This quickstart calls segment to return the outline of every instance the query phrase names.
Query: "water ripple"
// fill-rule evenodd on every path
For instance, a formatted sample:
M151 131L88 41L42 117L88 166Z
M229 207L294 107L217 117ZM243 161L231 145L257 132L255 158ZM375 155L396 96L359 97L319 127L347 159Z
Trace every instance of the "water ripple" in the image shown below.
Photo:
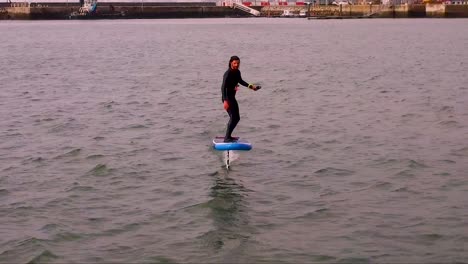
M465 20L384 20L313 21L297 19L237 19L79 21L38 21L33 23L13 22L0 24L0 54L4 61L0 66L0 164L0 206L1 222L0 262L5 263L418 263L462 262L468 260L466 229L467 156L468 100L465 69L468 39ZM238 92L241 120L234 133L253 142L254 148L248 152L237 152L228 172L223 165L223 153L212 150L211 137L223 134L228 117L220 101L220 84L229 56L241 56L243 80L264 85L256 93L242 86Z

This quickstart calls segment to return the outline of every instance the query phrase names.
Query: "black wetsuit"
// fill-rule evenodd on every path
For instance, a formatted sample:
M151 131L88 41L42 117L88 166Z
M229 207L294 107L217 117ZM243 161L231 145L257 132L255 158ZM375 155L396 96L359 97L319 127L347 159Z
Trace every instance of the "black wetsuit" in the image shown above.
M226 131L225 140L231 138L232 132L240 120L239 107L235 97L236 93L236 85L240 84L247 87L250 85L242 79L240 71L238 70L233 70L229 68L224 74L223 78L223 82L221 87L222 93L222 101L227 100L229 104L227 111L230 117L227 127Z

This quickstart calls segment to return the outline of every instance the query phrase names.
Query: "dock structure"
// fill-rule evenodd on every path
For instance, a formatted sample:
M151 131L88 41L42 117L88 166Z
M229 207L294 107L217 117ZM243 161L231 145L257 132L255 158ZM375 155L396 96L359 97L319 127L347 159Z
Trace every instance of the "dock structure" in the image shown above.
M50 19L128 19L149 18L153 19L162 18L210 18L241 17L302 17L310 19L381 18L429 18L433 17L442 18L468 18L468 4L452 4L448 3L438 4L407 4L395 5L373 4L325 5L296 2L285 2L277 5L261 0L257 2L242 2L242 0L224 0L217 2L100 2L96 5L97 0L82 0L83 3L91 3L89 8L79 2L10 2L0 3L0 20L17 19L30 20L39 19L43 20Z
M260 16L261 12L257 10L250 7L246 5L240 0L227 0L223 2L224 7L225 6L229 6L232 8L241 10L254 16Z
M77 1L75 2L52 2L34 2L8 3L0 4L0 19L21 20L82 19L133 19L146 18L150 19L179 18L213 18L236 17L247 17L253 15L237 8L233 8L229 6L220 6L213 2L116 2L98 2L92 12L83 12L90 9L84 10L83 6Z

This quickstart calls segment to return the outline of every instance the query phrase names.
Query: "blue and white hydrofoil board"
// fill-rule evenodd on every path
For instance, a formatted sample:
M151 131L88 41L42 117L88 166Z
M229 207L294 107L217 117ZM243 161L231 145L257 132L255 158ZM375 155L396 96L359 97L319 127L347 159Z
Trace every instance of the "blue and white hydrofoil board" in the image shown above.
M252 149L252 144L246 140L241 139L239 138L238 137L236 141L230 142L224 142L224 137L217 137L213 139L213 146L215 150L223 151L236 150L240 150L247 151Z

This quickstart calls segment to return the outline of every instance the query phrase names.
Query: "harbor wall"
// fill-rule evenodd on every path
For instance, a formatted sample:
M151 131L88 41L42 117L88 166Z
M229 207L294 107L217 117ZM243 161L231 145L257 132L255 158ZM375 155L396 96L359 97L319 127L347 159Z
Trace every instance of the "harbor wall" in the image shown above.
M402 5L383 6L380 11L377 15L378 17L387 18L418 18L426 17L426 8L425 4L406 4Z
M117 16L129 18L194 18L229 17L233 17L250 16L242 11L227 7L219 6L144 6L101 6L97 11L96 15L102 17Z
M427 17L444 18L464 18L468 17L468 5L448 4L450 5L432 4L427 4L426 9L426 11Z
M271 17L282 16L284 10L288 10L293 14L297 16L302 11L309 12L310 16L323 17L327 16L334 17L361 17L366 16L370 17L393 18L418 17L426 17L426 12L425 5L421 4L389 6L383 5L376 5L371 4L367 5L343 5L339 6L333 5L319 5L311 7L303 6L266 6L261 9L262 16Z
M445 5L445 17L450 18L464 18L468 17L468 5Z
M426 15L430 17L444 17L445 15L445 5L435 4L428 4L426 7Z
M444 4L417 4L391 5L344 5L338 6L334 5L298 6L255 6L251 7L260 11L262 17L281 17L287 9L291 15L299 18L300 14L315 17L367 17L390 18L409 18L424 17L447 18L468 17L468 5ZM214 3L171 3L167 2L151 3L143 3L108 2L99 3L95 14L78 18L101 19L138 18L193 18L238 17L247 17L251 15L240 10L224 6L218 6ZM0 19L71 19L73 13L77 13L80 7L78 3L24 3L0 4Z
M190 5L182 6L160 5L142 5L119 3L112 4L106 3L98 6L95 14L79 18L97 19L138 18L199 18L222 17L244 17L250 15L237 9L233 9L229 7L210 5L206 6ZM0 16L0 18L7 19L29 19L33 20L46 19L67 19L74 18L70 15L79 11L79 5L66 5L60 6L56 5L28 4L22 4L4 8L5 14Z

